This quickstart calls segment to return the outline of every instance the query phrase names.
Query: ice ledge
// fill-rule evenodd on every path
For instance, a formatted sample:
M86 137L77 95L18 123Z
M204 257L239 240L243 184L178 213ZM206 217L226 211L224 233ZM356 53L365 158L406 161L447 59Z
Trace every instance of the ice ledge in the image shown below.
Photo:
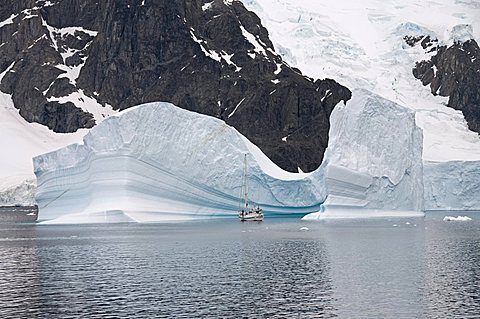
M416 211L402 211L386 210L364 209L358 208L336 207L330 207L324 211L313 213L308 214L302 218L302 220L311 221L325 220L344 219L354 219L377 218L410 218L423 217L425 216L424 212Z

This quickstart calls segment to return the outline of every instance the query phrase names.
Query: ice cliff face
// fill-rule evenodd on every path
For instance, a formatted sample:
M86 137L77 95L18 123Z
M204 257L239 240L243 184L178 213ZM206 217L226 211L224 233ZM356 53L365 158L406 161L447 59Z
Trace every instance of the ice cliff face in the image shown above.
M341 212L362 209L361 213L378 210L391 211L417 211L422 209L423 196L422 173L422 136L411 111L364 90L357 90L347 106L338 105L332 115L331 135L335 137L331 142L326 159L320 168L310 174L294 174L283 171L274 164L255 146L233 128L218 119L183 110L167 103L153 103L137 107L117 117L111 117L90 131L84 138L83 144L73 144L57 151L36 157L34 163L38 186L37 199L40 210L39 218L59 222L76 222L131 221L146 222L234 215L239 207L243 171L242 166L244 154L248 154L250 175L248 183L252 200L261 206L267 214L313 213L322 210Z
M272 163L261 151L233 128L218 119L183 110L167 103L153 103L137 107L118 117L110 117L92 130L84 137L83 144L73 144L65 148L34 158L34 164L38 187L37 200L40 210L39 219L54 219L58 222L105 222L132 221L147 222L196 218L237 214L239 207L243 177L243 156L248 153L249 173L249 192L253 201L262 206L267 214L306 213L318 210L324 195L320 183L312 179L306 174L296 174L285 172Z
M477 161L451 161L449 162L425 162L424 166L425 176L424 174L425 194L425 209L430 210L480 210L479 202L480 196L480 163Z
M305 219L358 216L376 214L381 216L383 211L419 212L423 210L423 200L422 133L415 123L415 113L408 109L365 90L356 90L346 106L337 106L331 117L332 123L330 131L331 138L325 160L318 172L324 175L327 196L320 213L308 215Z

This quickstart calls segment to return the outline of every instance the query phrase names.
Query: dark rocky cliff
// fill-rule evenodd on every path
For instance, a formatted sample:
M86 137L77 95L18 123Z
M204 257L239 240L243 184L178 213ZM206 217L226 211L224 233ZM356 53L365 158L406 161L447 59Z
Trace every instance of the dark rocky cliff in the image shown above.
M102 108L109 105L116 109L124 109L137 104L154 101L168 101L186 109L218 117L235 127L257 145L279 166L294 172L299 167L305 171L311 171L321 163L328 142L329 116L335 105L350 98L350 91L332 80L313 80L305 77L297 70L288 66L275 52L267 32L256 15L246 10L239 1L205 0L60 0L21 0L0 2L0 71L8 70L0 85L2 91L11 94L15 105L26 120L43 124L57 132L72 132L78 129L91 127L109 112L103 112Z
M430 85L432 94L449 97L448 106L458 110L461 110L468 124L470 130L480 133L480 49L475 40L463 42L456 42L452 45L448 47L444 45L437 45L437 40L429 37L416 39L427 52L436 52L430 60L417 62L413 70L413 75L418 79L422 81L423 85ZM406 38L407 43L414 46L414 43L409 43Z

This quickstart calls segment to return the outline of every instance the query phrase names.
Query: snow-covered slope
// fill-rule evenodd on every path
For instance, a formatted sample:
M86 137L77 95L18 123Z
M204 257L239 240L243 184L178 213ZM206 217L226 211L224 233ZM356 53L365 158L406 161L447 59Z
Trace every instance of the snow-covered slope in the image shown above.
M404 36L431 35L439 39L440 43L451 44L455 40L465 40L469 38L480 40L480 7L476 1L437 0L431 1L406 0L402 1L368 0L363 1L339 0L241 0L247 7L257 13L268 30L276 48L287 62L297 67L305 74L314 78L333 78L351 89L360 88L367 89L399 104L415 110L419 125L424 131L424 159L431 161L469 160L480 160L480 139L477 133L469 131L461 113L445 106L446 98L433 96L428 87L423 87L421 83L412 76L412 69L416 61L427 58L421 46L409 47L403 39Z
M321 182L311 179L309 174L296 174L283 171L274 164L258 149L232 127L215 118L184 110L167 103L152 103L130 109L117 116L110 117L94 128L84 137L83 144L74 144L62 149L34 158L34 164L38 182L37 200L40 211L39 219L50 220L55 218L55 223L71 223L132 221L145 222L186 219L238 214L242 184L244 154L248 154L249 174L249 191L251 199L262 207L266 214L307 213L317 211L325 196Z
M35 183L35 177L33 173L32 157L52 150L60 148L72 143L79 141L86 132L86 130L81 130L74 134L56 134L44 126L39 124L26 122L19 114L18 110L14 108L12 100L10 95L0 92L0 148L3 154L0 158L0 206L5 205L34 205ZM5 74L10 69L8 69L0 74L0 82Z
M422 215L423 205L422 133L415 123L415 114L410 110L362 89L353 92L352 99L345 105L337 105L331 116L330 140L325 159L320 169L325 178L327 197L322 206L321 212L308 215L304 219L333 218L396 215L416 215Z

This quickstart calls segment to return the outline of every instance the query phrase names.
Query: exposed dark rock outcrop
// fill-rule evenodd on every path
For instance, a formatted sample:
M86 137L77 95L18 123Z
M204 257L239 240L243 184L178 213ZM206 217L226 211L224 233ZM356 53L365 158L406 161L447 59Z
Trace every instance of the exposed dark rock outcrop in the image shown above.
M413 74L417 79L421 80L423 85L430 85L432 95L449 96L448 106L462 111L467 122L470 130L480 133L480 48L475 40L471 40L464 42L456 42L448 48L446 45L440 46L436 44L437 40L425 37L421 43L423 48L428 52L437 52L430 60L417 62L413 70Z
M275 52L267 32L256 15L248 11L240 1L204 0L135 0L115 1L65 0L49 1L21 0L0 2L0 21L7 21L0 30L0 72L9 69L0 85L1 90L12 95L15 105L25 119L43 124L58 132L71 132L81 128L92 127L99 118L88 107L93 103L97 108L109 104L115 109L125 109L137 104L154 101L168 101L186 109L218 117L235 127L256 144L279 166L294 172L299 167L305 171L311 171L321 163L328 142L329 116L336 104L349 99L351 94L348 89L329 79L313 81L287 65Z

